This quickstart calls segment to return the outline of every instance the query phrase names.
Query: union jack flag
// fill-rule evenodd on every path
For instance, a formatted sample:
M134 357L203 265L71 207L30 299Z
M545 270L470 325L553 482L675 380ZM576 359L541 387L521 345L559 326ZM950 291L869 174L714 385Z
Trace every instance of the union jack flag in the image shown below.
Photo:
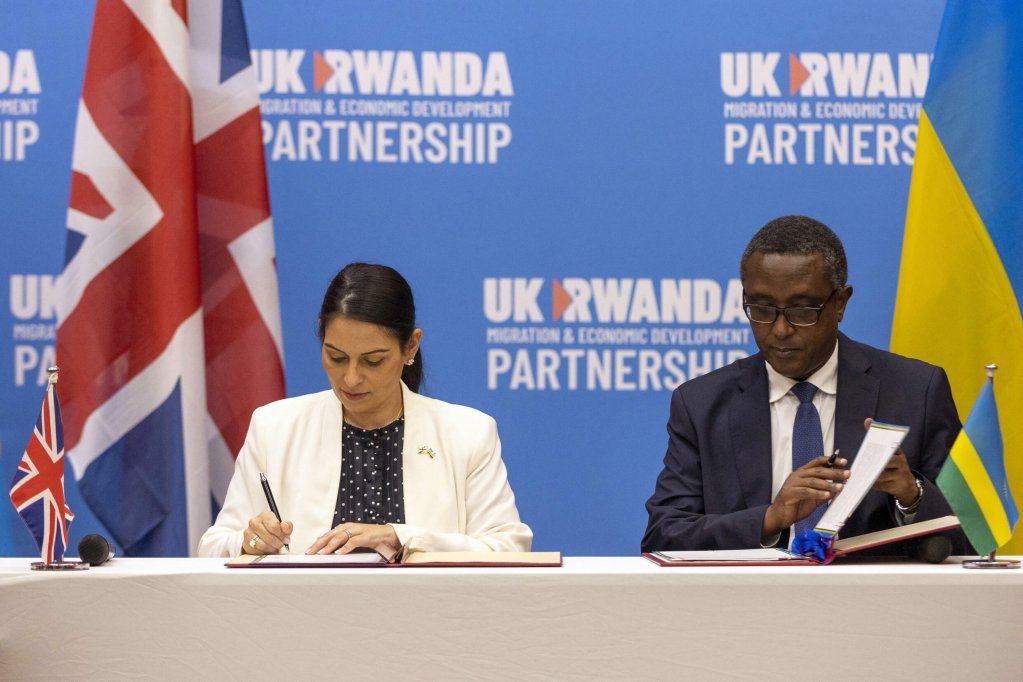
M52 381L47 388L39 417L12 482L10 493L11 500L38 543L42 559L46 564L62 560L68 543L68 526L75 517L66 503L64 491L64 449L60 410L54 386Z
M284 397L284 378L272 226L266 182L257 86L239 0L98 0L76 127L65 267L59 282L57 356L64 365L61 378L68 454L80 490L88 505L128 556L178 556L192 554L221 502L254 407Z

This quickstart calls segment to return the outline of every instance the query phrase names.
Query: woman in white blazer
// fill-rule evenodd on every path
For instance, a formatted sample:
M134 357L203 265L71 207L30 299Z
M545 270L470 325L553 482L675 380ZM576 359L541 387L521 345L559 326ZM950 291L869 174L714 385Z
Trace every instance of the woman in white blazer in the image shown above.
M533 533L520 521L504 466L495 420L477 410L421 396L417 392L422 379L421 330L415 327L415 310L411 290L399 273L385 266L352 263L339 272L326 291L319 318L322 359L332 390L278 401L255 410L220 514L199 542L199 555L224 557L285 551L341 554L369 548L390 559L403 547L428 551L529 551ZM282 522L270 511L259 479L262 472L270 482Z

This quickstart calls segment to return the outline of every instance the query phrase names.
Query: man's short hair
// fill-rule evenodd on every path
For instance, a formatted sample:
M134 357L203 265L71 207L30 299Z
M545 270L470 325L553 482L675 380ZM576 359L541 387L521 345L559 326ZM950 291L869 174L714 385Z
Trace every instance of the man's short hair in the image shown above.
M845 287L847 280L847 261L843 246L839 238L832 230L822 223L806 216L791 215L777 218L767 223L752 237L742 256L740 264L740 277L744 279L748 261L754 253L810 256L819 254L824 258L828 278L835 289Z

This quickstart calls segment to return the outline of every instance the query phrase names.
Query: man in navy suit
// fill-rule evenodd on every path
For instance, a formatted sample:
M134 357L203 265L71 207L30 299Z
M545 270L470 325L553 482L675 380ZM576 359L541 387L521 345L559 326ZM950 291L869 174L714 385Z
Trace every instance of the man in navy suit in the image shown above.
M961 427L946 376L941 368L855 342L837 331L854 289L847 282L846 256L840 240L826 225L805 216L785 216L768 223L753 237L742 256L740 270L744 291L744 307L760 352L678 386L672 396L668 426L669 444L653 495L646 504L650 519L642 543L643 551L724 549L787 546L791 528L837 494L849 474L847 467L865 436L865 419L910 426L909 435L841 531L844 538L952 513L934 481ZM823 446L807 464L793 467L793 442L801 439L796 413L811 401L820 424L816 442ZM826 467L828 456L837 449L841 454L835 468ZM809 394L800 387L810 383Z

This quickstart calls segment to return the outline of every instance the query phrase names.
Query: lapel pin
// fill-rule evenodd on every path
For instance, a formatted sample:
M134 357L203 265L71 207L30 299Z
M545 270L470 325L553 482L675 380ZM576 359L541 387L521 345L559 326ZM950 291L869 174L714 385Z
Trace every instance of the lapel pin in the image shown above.
M418 450L418 454L425 455L429 456L431 459L435 459L436 453L433 449L426 446L421 446Z

